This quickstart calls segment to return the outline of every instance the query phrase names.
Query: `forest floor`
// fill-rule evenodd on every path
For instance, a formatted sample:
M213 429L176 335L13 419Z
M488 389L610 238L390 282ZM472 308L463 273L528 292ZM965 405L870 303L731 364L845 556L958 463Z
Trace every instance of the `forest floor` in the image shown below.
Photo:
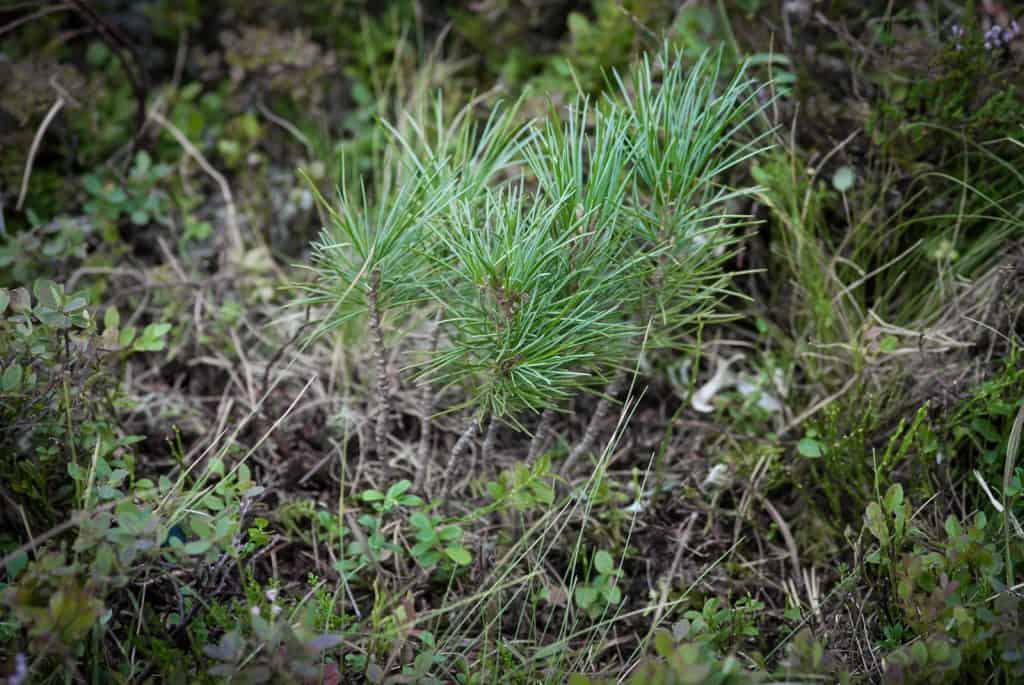
M0 680L11 683L127 682L461 683L1020 682L1024 679L1024 501L1018 453L1024 414L1024 36L1020 3L594 0L590 2L328 2L102 0L0 5ZM614 98L612 70L622 74L665 41L690 59L721 49L726 72L749 58L748 73L772 93L758 126L772 146L729 171L721 183L749 189L734 209L750 218L724 265L731 283L714 319L689 329L679 349L641 355L607 402L594 393L575 396L545 421L529 412L466 436L466 389L421 383L407 371L415 352L436 348L433 309L414 313L414 326L383 318L389 432L374 440L380 385L372 323L357 315L310 340L328 308L296 306L326 214L316 201L353 175L370 180L388 133L443 92L443 119L462 109L483 121L498 101L521 99L521 118L558 116L576 93Z

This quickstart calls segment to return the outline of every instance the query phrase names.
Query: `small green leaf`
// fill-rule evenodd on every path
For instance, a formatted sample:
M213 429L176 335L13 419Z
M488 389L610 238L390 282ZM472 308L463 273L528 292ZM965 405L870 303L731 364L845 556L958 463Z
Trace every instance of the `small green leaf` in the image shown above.
M133 344L133 349L137 351L160 351L164 349L166 344L164 339L171 326L165 323L149 324L144 330L141 337Z
M378 491L370 489L372 490L367 490L361 493L361 499L365 502L373 502L382 500L385 498L384 494Z
M59 309L61 297L63 293L63 288L51 280L41 278L36 280L33 286L33 291L39 303L51 309Z
M190 523L191 531L201 538L209 538L212 534L212 526L210 522L203 518L193 518Z
M184 545L184 552L189 555L199 555L208 551L212 544L206 540L195 540Z
M106 330L115 330L119 327L120 321L120 317L118 309L116 307L112 306L108 307L104 315L104 325Z
M22 570L28 566L28 556L24 552L20 552L11 556L10 556L6 566L7 580L9 582L15 580Z
M800 440L797 447L800 454L805 457L810 458L820 458L822 455L821 443L809 437L805 437Z
M424 651L417 655L414 660L414 675L419 678L422 678L427 675L433 665L433 652L429 651Z
M421 529L432 529L432 522L428 516L421 512L413 512L409 518L409 522L414 528Z
M839 193L845 193L855 185L856 177L854 170L848 166L842 166L837 169L834 174L832 180L833 186Z
M666 659L671 658L675 650L675 641L670 633L667 630L659 629L655 632L654 641L655 652L660 656Z
M610 574L614 568L614 562L612 557L606 550L599 550L594 557L594 565L598 572L605 575Z
M596 601L597 595L597 591L593 588L583 585L579 585L575 588L574 595L576 603L581 609L588 609Z
M879 349L883 353L890 354L898 348L899 341L895 336L889 335L884 337L880 343Z
M878 502L872 502L868 504L865 513L869 530L876 539L883 545L887 545L889 540L889 536L887 523L881 507Z
M87 306L88 302L86 298L81 296L77 296L64 305L63 309L64 313L73 313L83 309Z
M438 533L441 540L448 542L453 542L462 539L464 532L458 525L449 525L442 528Z
M441 555L437 550L432 549L420 556L416 557L418 563L425 568L433 567L440 561Z
M898 483L891 485L886 493L885 498L885 506L888 513L894 513L902 506L904 495L902 486Z
M387 497L390 499L396 499L406 492L413 484L408 480L401 480L392 485L387 492Z
M20 386L23 375L23 370L21 365L14 363L5 369L0 379L0 388L4 391L11 391Z
M130 347L136 336L136 329L132 326L128 326L120 331L119 340L119 345L122 347Z
M4 288L0 288L0 315L6 310L11 298L10 297L8 290Z
M461 546L450 546L445 548L445 552L448 557L457 564L463 566L470 564L472 560L472 555L468 550Z

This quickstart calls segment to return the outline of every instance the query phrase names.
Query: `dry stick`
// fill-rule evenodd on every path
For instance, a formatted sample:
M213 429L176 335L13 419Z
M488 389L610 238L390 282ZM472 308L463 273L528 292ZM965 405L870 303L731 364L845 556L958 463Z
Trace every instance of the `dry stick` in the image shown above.
M282 357L286 350L298 340L302 333L310 324L310 320L311 306L306 305L303 323L298 327L293 335L282 345L277 350L265 367L261 384L261 395L266 395L270 373L274 367Z
M484 435L484 439L479 452L471 452L468 466L464 477L458 483L451 487L451 492L463 492L472 480L478 464L482 460L486 465L493 450L497 428L497 421L492 415L488 423L488 427Z
M676 551L668 571L661 576L658 583L660 595L654 619L651 623L651 632L659 625L672 583L679 571L684 552L688 546L699 512L693 511L685 523L681 523L677 529L677 533L675 541Z
M790 527L780 513L768 499L763 495L759 493L755 493L755 495L774 522L778 526L787 550L793 570L794 582L801 587L804 586L797 546Z
M62 3L54 6L44 8L36 12L18 18L1 27L0 28L0 36L10 32L17 28L17 27L53 13L72 9L71 5Z
M496 437L498 425L498 420L492 415L490 419L481 450L481 455L482 459L485 464L489 461L492 453Z
M450 455L448 464L443 475L443 482L448 483L454 471L455 466L469 448L478 431L480 423L479 419L474 416L454 446Z
M595 441L610 411L615 398L621 390L626 378L626 372L620 372L616 378L607 386L605 393L599 402L593 414L584 434L576 446L572 449L561 470L561 474L565 476L569 474L572 467L581 456L589 450Z
M531 441L527 457L527 461L533 463L542 451L545 445L554 419L555 413L554 409L549 407L544 410Z
M52 121L59 112L66 102L64 97L60 95L48 111L34 137L28 155L18 198L16 205L16 210L21 211L27 192L35 157L38 151L42 138Z
M218 185L226 206L229 237L236 255L240 257L244 249L241 231L239 226L237 210L230 187L225 177L213 167L198 148L175 125L154 109L149 109L149 117L162 126L182 147Z
M376 388L377 394L375 411L374 442L379 456L383 456L386 452L387 426L390 413L390 387L387 369L387 358L385 351L378 297L381 277L379 269L374 269L371 275L367 299L372 352L375 359L376 371Z

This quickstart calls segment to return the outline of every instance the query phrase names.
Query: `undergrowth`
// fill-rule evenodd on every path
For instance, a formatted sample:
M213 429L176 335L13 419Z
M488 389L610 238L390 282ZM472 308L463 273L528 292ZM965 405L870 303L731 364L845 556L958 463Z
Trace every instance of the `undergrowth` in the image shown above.
M5 683L487 683L1020 682L1024 677L1022 480L1024 244L1019 18L994 3L916 3L614 2L306 3L98 2L0 8L0 676Z

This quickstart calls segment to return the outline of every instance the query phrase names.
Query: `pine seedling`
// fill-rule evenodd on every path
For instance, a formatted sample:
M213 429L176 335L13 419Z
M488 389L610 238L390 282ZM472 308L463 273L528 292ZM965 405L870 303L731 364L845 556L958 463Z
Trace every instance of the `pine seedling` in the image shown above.
M757 100L757 92L743 65L721 93L722 51L715 58L706 53L687 71L680 53L665 45L658 57L659 75L648 56L634 72L629 86L619 78L622 101L610 101L611 111L622 113L625 156L614 155L615 162L628 162L629 170L620 173L629 182L629 192L615 193L620 203L618 226L633 253L642 256L632 279L641 295L623 306L623 315L644 328L645 341L636 340L635 355L646 349L678 349L695 324L716 318L717 306L728 293L729 275L721 269L739 238L735 229L749 223L748 217L729 212L727 203L751 191L734 191L721 183L721 176L759 152L766 133L742 144L736 138L766 106ZM623 372L611 383L592 414L587 429L563 463L562 472L567 474L579 458L589 450L626 378ZM593 164L586 181L601 184L601 167Z
M447 122L441 98L421 117L407 116L401 132L390 127L396 158L370 203L364 191L355 202L342 191L336 208L323 204L333 223L313 249L317 278L303 303L325 307L317 333L330 331L352 316L365 312L378 370L376 441L383 443L387 423L387 386L381 316L431 306L441 312L431 349L413 366L421 381L456 390L462 401L447 411L469 410L469 423L449 458L449 471L486 426L484 448L493 445L498 421L516 426L524 413L542 413L541 426L550 425L553 410L582 392L604 392L588 428L564 464L564 472L592 445L615 396L644 348L680 349L695 324L716 316L716 305L728 292L728 278L722 267L748 218L729 211L729 205L744 194L723 184L722 176L761 150L765 134L743 141L738 138L765 106L743 68L720 90L723 56L706 56L685 71L681 54L665 47L655 63L648 57L621 87L621 99L609 98L596 108L583 99L539 125L516 123L516 108L496 109L479 125L468 106ZM542 449L543 435L531 444L531 454Z
M640 316L652 324L649 348L675 348L698 321L708 321L722 297L728 294L728 276L721 268L739 237L735 229L749 224L749 217L729 210L729 204L755 190L732 190L721 181L735 167L766 149L767 130L747 141L739 139L770 102L759 100L759 91L743 63L721 92L723 52L705 54L686 70L681 53L665 45L658 57L659 70L648 56L644 58L628 86L619 78L621 92L631 121L629 128L635 181L631 205L637 220L631 223L637 250L651 255L646 276L648 291Z
M438 170L402 168L401 164L393 162L390 173L380 173L377 188L370 199L364 184L354 198L341 183L336 204L328 203L311 182L311 187L329 222L312 247L312 268L317 277L311 282L297 286L306 294L296 304L326 308L311 336L315 338L338 329L351 318L365 313L376 370L376 398L374 422L374 439L378 452L385 451L390 402L390 387L383 330L383 316L389 312L399 314L428 299L428 283L432 277L431 232L426 229L431 218L447 209L456 191L452 183L437 184Z

